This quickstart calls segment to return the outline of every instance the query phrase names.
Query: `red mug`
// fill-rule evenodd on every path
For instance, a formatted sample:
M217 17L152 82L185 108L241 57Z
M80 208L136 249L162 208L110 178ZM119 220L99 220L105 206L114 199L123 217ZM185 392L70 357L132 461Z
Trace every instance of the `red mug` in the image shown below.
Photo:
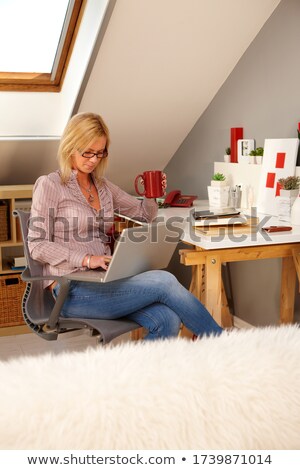
M163 172L158 170L153 170L151 171L146 171L136 177L135 182L135 189L137 193L141 196L145 196L147 198L157 198L162 197L165 193L165 186L163 183L165 176ZM142 192L139 191L138 185L139 181L144 187L144 191Z

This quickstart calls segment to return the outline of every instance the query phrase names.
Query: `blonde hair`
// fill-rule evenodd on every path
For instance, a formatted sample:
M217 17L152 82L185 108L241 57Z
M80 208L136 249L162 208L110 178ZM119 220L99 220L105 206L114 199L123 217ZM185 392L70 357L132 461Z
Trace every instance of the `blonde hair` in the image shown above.
M69 180L72 169L72 156L76 150L77 151L82 154L89 144L96 138L104 136L106 137L106 150L108 150L110 143L109 131L108 128L100 115L93 113L80 113L75 115L70 119L63 132L58 150L58 160L61 174L61 178L64 184ZM95 169L93 173L97 180L100 181L107 165L107 158L102 158Z

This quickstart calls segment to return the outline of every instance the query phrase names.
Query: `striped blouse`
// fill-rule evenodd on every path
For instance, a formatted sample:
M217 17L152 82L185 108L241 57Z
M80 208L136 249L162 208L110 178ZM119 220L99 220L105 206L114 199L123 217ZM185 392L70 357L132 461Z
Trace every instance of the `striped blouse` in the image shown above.
M105 178L99 183L93 178L94 183L98 191L101 207L100 212L90 206L81 191L77 179L77 171L73 170L67 184L62 183L59 170L48 175L39 177L34 186L28 240L28 245L32 258L44 264L42 273L46 276L60 276L79 269L87 269L82 267L83 258L87 255L110 255L110 233L112 229L115 212L134 218L150 222L157 214L157 202L152 199L139 200L125 192ZM53 281L45 281L45 287Z

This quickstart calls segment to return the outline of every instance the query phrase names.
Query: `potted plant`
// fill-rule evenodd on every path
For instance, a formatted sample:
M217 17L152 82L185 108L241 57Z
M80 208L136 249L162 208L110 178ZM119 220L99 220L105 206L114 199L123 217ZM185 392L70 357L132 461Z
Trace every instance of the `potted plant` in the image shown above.
M212 177L210 186L208 186L208 191L209 205L213 207L217 207L219 208L228 206L229 192L230 187L227 184L226 176L222 173L215 173Z
M215 173L212 177L210 184L207 188L209 205L213 207L228 207L229 191L230 187L227 184L226 176L221 173Z
M222 173L216 173L212 176L211 185L211 186L218 187L226 186L227 182L226 181L226 176Z
M257 147L256 152L256 162L257 164L261 164L262 162L263 155L264 151L263 147Z
M279 178L278 182L281 187L280 192L280 196L276 198L277 202L277 209L279 220L290 222L291 218L291 211L294 203L299 193L300 181L300 177L296 176L289 176L285 178Z
M299 192L300 182L300 177L296 176L289 176L287 177L278 179L278 183L279 183L281 187L280 192L280 196L287 197L297 197Z
M224 162L229 163L231 160L231 151L230 147L228 147L225 149Z
M261 164L264 151L263 147L257 147L256 149L252 150L249 154L249 163L255 164Z
M256 162L256 150L252 150L249 154L248 157L249 161L248 162L252 164L255 164Z

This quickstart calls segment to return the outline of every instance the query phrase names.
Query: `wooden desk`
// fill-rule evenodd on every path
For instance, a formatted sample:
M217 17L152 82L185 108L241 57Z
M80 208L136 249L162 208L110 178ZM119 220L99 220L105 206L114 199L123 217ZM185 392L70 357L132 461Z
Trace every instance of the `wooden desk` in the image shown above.
M191 289L196 296L201 300L217 322L224 327L232 326L232 319L230 314L222 284L221 269L222 263L251 260L275 258L282 258L281 288L280 307L280 323L292 323L294 316L295 286L297 273L295 259L298 266L298 276L300 273L300 243L288 243L265 246L251 246L232 248L226 248L215 250L206 250L196 246L194 249L180 250L181 262L187 266L193 266L193 273Z
M280 323L293 323L294 315L295 287L297 274L300 283L300 226L293 226L292 232L280 232L266 235L261 229L262 225L281 225L276 217L265 216L264 214L257 214L263 223L257 233L251 233L243 235L216 237L199 235L192 226L191 219L191 210L177 209L159 210L159 216L164 217L166 221L181 217L184 230L182 240L188 244L188 248L180 251L180 260L184 265L192 267L192 280L190 289L205 306L219 324L225 327L231 327L232 321L222 281L221 271L222 263L273 258L282 258L280 310L279 314ZM203 209L202 204L197 209Z

